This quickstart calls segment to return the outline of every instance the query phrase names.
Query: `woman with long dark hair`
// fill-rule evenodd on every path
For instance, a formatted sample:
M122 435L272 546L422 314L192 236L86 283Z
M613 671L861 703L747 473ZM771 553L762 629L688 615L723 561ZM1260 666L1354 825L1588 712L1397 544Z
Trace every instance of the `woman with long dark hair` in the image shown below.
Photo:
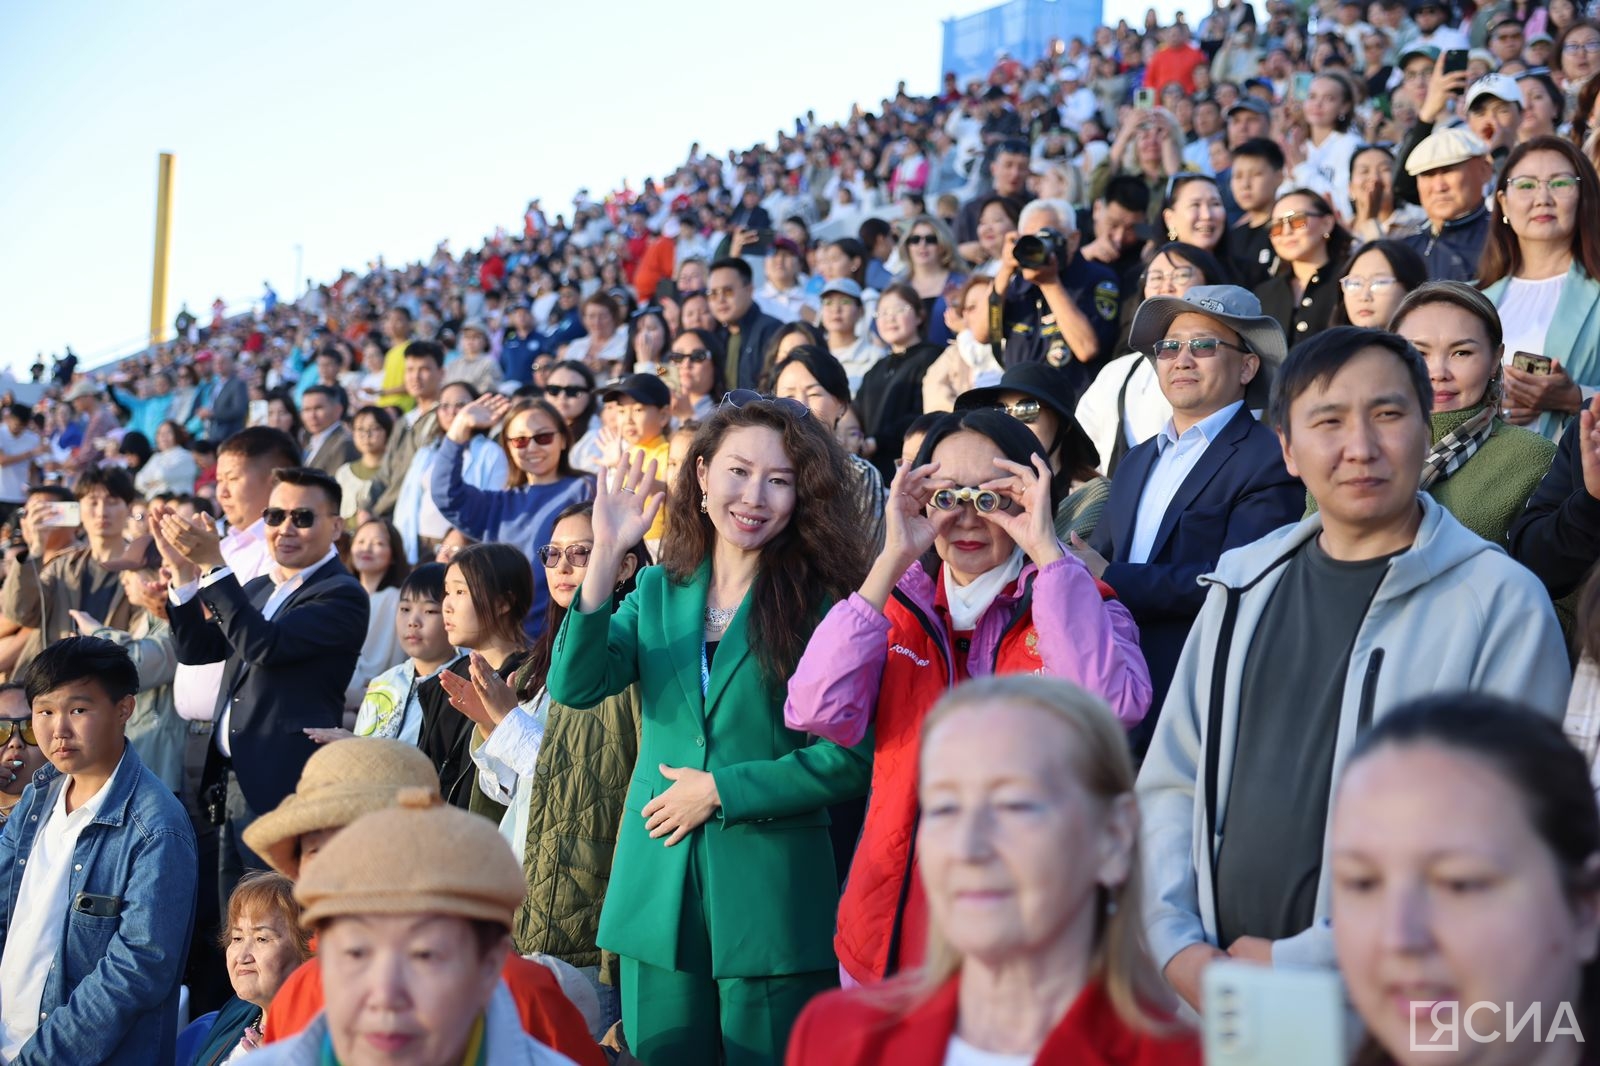
M1505 408L1507 421L1535 429L1553 440L1574 419L1583 403L1582 386L1600 384L1600 177L1585 155L1560 138L1537 138L1517 145L1507 157L1496 184L1496 200L1479 269L1479 285L1497 308L1505 331ZM1536 373L1516 364L1517 353L1550 357L1549 373Z
M831 604L848 596L866 570L854 498L837 490L850 476L845 456L827 429L799 403L731 392L696 434L670 497L663 566L645 570L634 593L613 610L612 597L626 551L651 526L666 494L643 495L657 475L636 452L598 487L593 520L594 543L577 606L563 620L546 683L553 701L589 708L637 683L642 697L639 766L630 785L597 943L622 957L623 1019L632 1053L649 1066L686 1062L778 1061L794 1019L807 999L838 980L830 945L838 888L825 808L866 793L868 755L784 729L778 722L786 686L811 632Z

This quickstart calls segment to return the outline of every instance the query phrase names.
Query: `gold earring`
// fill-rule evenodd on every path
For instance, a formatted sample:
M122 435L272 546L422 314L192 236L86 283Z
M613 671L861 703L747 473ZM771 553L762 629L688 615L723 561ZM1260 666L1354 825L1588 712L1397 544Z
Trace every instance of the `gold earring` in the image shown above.
M1177 235L1175 229L1169 228L1167 235L1168 241L1174 241L1177 239Z
M707 513L707 508L706 497L703 495L700 501L699 508L703 513Z

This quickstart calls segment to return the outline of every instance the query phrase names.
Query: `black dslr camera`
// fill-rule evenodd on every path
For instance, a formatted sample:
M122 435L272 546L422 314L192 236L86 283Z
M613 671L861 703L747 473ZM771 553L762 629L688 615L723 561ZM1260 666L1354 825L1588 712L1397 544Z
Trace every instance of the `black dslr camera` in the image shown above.
M1057 231L1047 228L1030 235L1019 237L1014 246L1013 254L1018 264L1023 268L1032 269L1042 268L1057 260L1066 246L1066 238Z

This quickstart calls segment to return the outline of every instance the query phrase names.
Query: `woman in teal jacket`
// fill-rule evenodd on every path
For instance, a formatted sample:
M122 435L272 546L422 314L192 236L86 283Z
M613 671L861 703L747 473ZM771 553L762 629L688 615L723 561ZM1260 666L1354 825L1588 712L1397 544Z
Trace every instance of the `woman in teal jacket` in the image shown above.
M1479 286L1496 307L1504 327L1506 370L1502 405L1511 424L1527 426L1554 441L1582 407L1585 396L1600 386L1600 178L1586 156L1563 139L1539 136L1514 147L1500 171L1488 237L1479 270ZM1552 359L1550 373L1532 373L1515 364L1519 351Z
M650 1066L723 1061L731 1065L781 1062L789 1030L806 1000L837 981L831 939L838 894L826 807L865 794L870 772L870 740L852 750L785 728L782 713L786 682L824 611L860 583L867 564L852 496L837 491L851 476L843 451L802 405L732 392L697 433L671 493L663 566L648 568L613 615L611 596L627 546L640 540L664 501L639 494L656 476L639 452L620 469L613 485L602 477L593 509L594 544L579 600L558 634L547 684L552 700L583 709L638 683L642 732L597 941L622 957L623 1026L633 1055Z

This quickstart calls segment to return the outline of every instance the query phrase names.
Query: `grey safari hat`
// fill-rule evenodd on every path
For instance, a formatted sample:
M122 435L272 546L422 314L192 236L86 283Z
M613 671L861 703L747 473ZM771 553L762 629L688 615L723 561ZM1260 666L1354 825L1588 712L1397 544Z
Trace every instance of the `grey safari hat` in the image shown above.
M1129 335L1129 346L1151 358L1154 343L1164 338L1172 322L1181 314L1194 313L1211 318L1238 333L1247 349L1258 356L1261 366L1246 390L1246 400L1252 409L1264 409L1270 395L1273 373L1286 359L1287 343L1282 326L1275 318L1262 314L1260 300L1248 290L1232 285L1194 286L1181 297L1165 296L1152 297L1142 302L1136 311Z

